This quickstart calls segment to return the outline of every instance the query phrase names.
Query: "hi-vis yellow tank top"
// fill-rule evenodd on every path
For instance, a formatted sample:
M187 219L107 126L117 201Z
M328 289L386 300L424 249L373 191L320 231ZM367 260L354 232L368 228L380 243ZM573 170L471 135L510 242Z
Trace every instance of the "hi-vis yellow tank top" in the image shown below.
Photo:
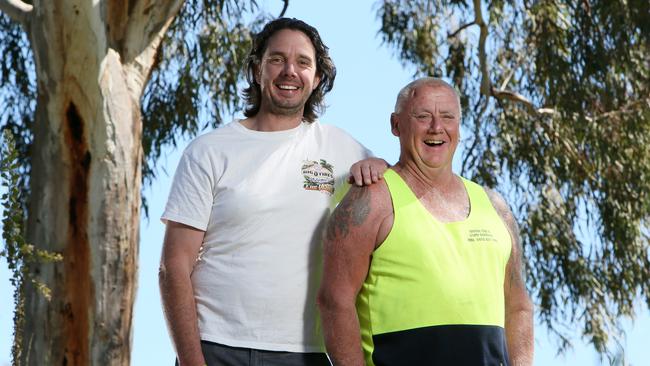
M383 176L390 192L394 210L394 222L388 237L373 254L369 272L358 297L357 308L362 334L362 341L367 365L508 365L504 326L504 275L511 248L511 238L507 229L482 187L470 181L462 179L470 200L470 214L465 220L449 223L441 223L433 217L398 174L388 169Z

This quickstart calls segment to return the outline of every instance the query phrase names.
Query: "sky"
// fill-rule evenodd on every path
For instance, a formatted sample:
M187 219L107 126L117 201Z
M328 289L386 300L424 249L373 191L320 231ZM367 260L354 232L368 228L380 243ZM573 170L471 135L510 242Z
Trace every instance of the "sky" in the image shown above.
M334 88L326 97L328 108L320 119L322 123L333 124L342 128L380 157L391 163L396 162L399 154L398 140L390 133L389 116L393 109L397 92L412 79L414 69L405 69L377 35L379 27L373 0L341 1L321 1L291 0L286 15L304 20L318 29L337 67L338 72ZM161 308L157 278L157 272L165 226L159 221L169 190L172 176L182 151L189 141L182 141L176 149L169 148L158 164L161 169L155 182L143 192L149 204L150 218L141 220L138 290L134 309L132 362L133 366L158 365L172 365L175 355L169 339ZM556 344L548 335L543 326L536 322L535 335L535 365L573 366L609 364L601 361L591 346L579 338L578 328L573 339L574 349L556 358ZM628 365L640 366L648 363L650 356L647 342L650 338L650 312L639 305L639 315L634 323L624 319L627 335L624 344ZM13 302L6 261L0 258L0 366L9 365L12 333ZM281 0L267 0L257 2L273 14L279 14L282 4ZM461 152L457 152L454 164L457 172L460 163Z

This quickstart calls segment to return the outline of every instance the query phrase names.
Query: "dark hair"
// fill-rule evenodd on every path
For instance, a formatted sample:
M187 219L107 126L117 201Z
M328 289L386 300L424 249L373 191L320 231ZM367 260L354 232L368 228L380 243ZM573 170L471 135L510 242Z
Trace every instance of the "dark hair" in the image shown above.
M306 102L303 113L303 119L312 123L325 108L324 101L324 95L332 90L336 72L336 68L328 53L328 47L323 43L317 30L303 21L293 18L278 18L265 25L261 32L257 33L253 39L253 44L246 61L246 76L249 86L243 91L243 95L248 105L244 112L245 117L253 117L259 112L261 101L261 89L255 78L255 66L259 66L263 55L267 47L268 41L276 32L285 29L301 31L310 39L315 50L316 64L316 75L320 77L320 83L313 91Z

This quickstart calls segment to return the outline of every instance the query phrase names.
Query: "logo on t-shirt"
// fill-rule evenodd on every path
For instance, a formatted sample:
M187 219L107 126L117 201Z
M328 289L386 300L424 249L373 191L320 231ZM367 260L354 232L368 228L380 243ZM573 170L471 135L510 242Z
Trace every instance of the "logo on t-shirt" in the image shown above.
M306 190L312 190L324 192L331 195L334 191L334 170L333 165L329 164L324 159L320 159L320 161L304 160L301 170L304 177L303 188Z
M473 229L469 231L469 236L467 240L471 243L480 243L497 242L496 238L495 238L490 230L486 229Z

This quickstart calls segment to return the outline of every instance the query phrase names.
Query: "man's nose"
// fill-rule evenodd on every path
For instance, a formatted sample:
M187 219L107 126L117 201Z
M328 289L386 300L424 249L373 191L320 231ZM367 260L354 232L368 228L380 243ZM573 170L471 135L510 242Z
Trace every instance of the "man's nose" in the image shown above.
M429 128L432 133L437 133L443 131L442 118L435 115L431 117L431 122L430 120Z
M294 76L296 75L294 63L292 62L285 62L283 70L283 73L287 76Z

